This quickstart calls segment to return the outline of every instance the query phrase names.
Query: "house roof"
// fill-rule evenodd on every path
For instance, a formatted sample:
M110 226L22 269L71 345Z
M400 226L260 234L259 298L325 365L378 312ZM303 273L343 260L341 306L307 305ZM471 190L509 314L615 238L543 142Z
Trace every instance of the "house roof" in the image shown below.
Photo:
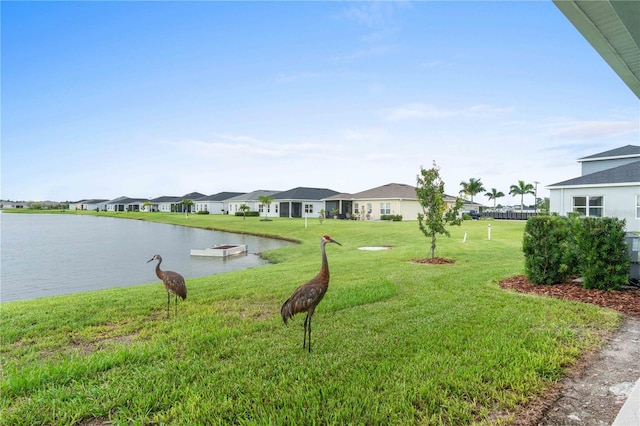
M257 190L255 191L227 199L226 201L255 201L259 200L259 196L266 196L270 197L283 191L265 190Z
M182 197L174 196L161 196L150 200L151 202L158 203L175 202L179 202L183 199Z
M393 199L397 198L410 199L416 199L416 194L415 187L410 185L394 183L390 183L385 185L384 185L356 193L342 193L324 198L327 200L352 199Z
M578 177L547 186L550 188L554 188L566 186L601 185L612 184L635 183L640 184L640 160L635 162L634 162Z
M602 0L598 1L578 0L553 0L554 3L633 92L640 99L640 2L636 1Z
M274 195L274 199L283 200L319 200L338 194L338 192L330 189L321 188L298 187L282 192L278 193Z
M640 158L640 146L632 145L627 145L622 147L603 152L589 156L581 158L577 160L578 162L589 161L603 160L607 159L630 158L636 157Z
M82 200L77 202L77 203L88 204L96 204L103 203L108 201L110 200L104 199L89 199L85 200Z
M351 194L347 193L341 193L326 198L323 200L345 200L388 199L396 199L417 200L416 187L411 185L394 183L390 183L385 185L384 185L356 193ZM446 194L444 197L446 201L451 201L457 198Z
M205 196L206 195L198 192L191 192L193 193L186 194L181 197L180 197L182 201L182 199L195 200Z
M109 201L105 204L128 204L135 203L144 202L148 199L140 198L131 198L126 196L122 196L117 198L116 198Z
M195 201L223 201L242 195L246 194L245 193L237 192L221 192L219 193L210 195L199 198Z

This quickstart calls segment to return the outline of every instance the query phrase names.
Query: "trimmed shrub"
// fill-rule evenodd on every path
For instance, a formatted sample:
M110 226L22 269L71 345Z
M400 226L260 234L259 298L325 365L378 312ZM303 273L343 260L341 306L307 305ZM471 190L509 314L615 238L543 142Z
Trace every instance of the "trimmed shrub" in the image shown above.
M381 215L381 220L398 221L402 221L402 215Z
M256 211L249 211L245 213L241 212L237 212L236 211L235 216L237 216L244 217L242 216L251 217L258 217L260 216L260 212Z
M196 214L202 215L206 215L210 214L210 212L206 210L200 210L202 211L198 211Z
M616 289L628 283L628 277L630 265L630 259L625 238L625 221L614 218L583 218L578 221L578 226L575 227L575 238L578 250L578 261L584 287L608 290Z
M556 216L535 216L528 219L525 227L523 241L523 250L525 257L525 274L528 280L536 284L555 284L565 281L569 276L570 272L566 264L567 243L570 239L570 229L567 219Z

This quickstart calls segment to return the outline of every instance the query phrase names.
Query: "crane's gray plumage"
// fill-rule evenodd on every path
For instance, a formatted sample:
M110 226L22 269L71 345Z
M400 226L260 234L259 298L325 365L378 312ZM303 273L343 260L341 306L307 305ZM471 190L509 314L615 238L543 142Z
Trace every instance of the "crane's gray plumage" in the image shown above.
M158 263L155 269L157 277L162 280L168 296L167 307L167 314L169 317L170 307L170 298L171 294L175 294L175 310L177 316L177 310L178 296L185 300L187 296L187 290L184 277L178 273L173 271L164 271L160 269L160 265L162 262L162 257L156 253L147 263L158 259Z
M297 288L293 293L290 298L285 301L281 308L281 313L283 320L286 326L288 320L298 313L307 312L304 324L303 348L306 348L306 337L309 336L309 342L308 351L311 352L311 318L315 310L327 291L330 277L325 247L326 243L333 243L342 245L325 234L321 239L321 244L322 264L319 273L313 278L306 283Z

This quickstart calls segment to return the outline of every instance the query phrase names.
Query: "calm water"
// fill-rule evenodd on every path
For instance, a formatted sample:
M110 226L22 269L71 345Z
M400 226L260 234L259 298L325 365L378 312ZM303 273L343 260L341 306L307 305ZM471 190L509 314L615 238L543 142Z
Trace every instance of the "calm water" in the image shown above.
M159 281L155 274L156 262L146 263L155 253L163 257L162 269L180 272L186 278L190 278L209 275L266 264L256 253L292 244L288 242L244 235L132 220L87 216L32 214L0 214L0 301L19 300L139 284ZM249 254L223 258L190 257L190 249L211 247L218 244L247 244Z

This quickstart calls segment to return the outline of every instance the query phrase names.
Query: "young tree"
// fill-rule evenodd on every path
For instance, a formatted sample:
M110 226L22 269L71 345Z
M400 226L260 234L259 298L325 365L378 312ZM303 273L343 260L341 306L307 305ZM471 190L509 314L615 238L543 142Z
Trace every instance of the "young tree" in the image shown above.
M431 258L435 258L436 240L439 233L450 237L450 234L444 225L461 225L461 220L459 214L464 202L463 198L457 197L455 203L452 207L448 207L445 200L444 183L440 178L439 169L434 160L432 168L426 170L421 166L420 174L417 177L417 183L416 192L418 201L422 207L423 213L418 213L419 228L427 238L431 238Z
M266 209L264 209L265 215L265 221L268 220L267 216L270 206L274 199L273 197L261 195L260 197L259 195L259 200L261 204L266 205Z
M523 180L519 180L517 185L511 185L509 194L513 196L517 195L521 195L521 211L523 211L523 195L528 194L535 195L534 186L531 184L526 184Z
M460 193L465 195L469 195L471 203L473 203L473 197L479 193L486 190L485 189L480 179L470 178L469 182L462 181L460 184L462 187Z
M504 197L505 195L503 192L499 191L495 188L492 188L490 192L485 192L485 196L494 201L494 209L495 211L496 207L497 198Z
M238 207L238 208L243 214L243 219L246 220L246 214L250 209L248 205L244 204L243 204Z
M182 206L185 213L185 218L188 218L188 213L190 209L190 207L194 204L192 200L188 199L183 199L181 202Z

